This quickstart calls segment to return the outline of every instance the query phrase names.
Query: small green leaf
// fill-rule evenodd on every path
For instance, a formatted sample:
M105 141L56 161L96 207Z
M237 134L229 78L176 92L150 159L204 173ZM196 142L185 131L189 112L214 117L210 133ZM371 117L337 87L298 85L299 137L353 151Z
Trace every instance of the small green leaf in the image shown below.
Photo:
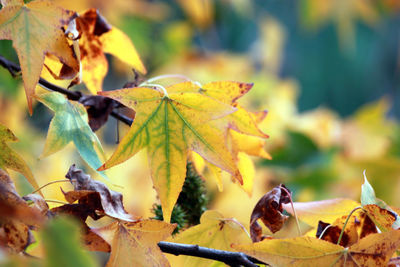
M99 140L88 124L88 116L84 107L79 103L70 101L61 94L56 92L52 92L37 96L37 99L49 108L55 112L55 114L50 124L47 136L45 147L42 156L48 156L64 148L68 143L73 142L82 158L87 162L89 166L95 170L101 166L103 159L105 159L103 150ZM105 177L106 177L104 173L100 172Z
M94 260L82 247L80 240L79 224L70 219L61 217L57 217L49 222L49 223L42 233L44 247L46 252L46 267L56 267L60 266L67 267L86 267L97 266Z
M364 184L362 185L361 200L361 205L363 206L371 204L377 204L375 193L373 188L368 181L366 176L366 172L365 169L363 173L364 177Z

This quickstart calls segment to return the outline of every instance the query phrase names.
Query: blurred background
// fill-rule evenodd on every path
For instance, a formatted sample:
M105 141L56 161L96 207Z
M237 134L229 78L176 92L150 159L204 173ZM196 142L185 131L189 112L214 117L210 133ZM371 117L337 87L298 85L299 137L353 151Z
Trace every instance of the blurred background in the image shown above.
M222 80L233 80L254 83L254 88L238 102L252 111L268 109L269 114L259 127L270 136L266 148L273 160L254 159L248 166L249 176L254 175L254 187L250 195L231 182L229 176L224 177L224 192L219 192L214 181L204 174L210 200L209 207L220 210L226 217L234 217L247 226L251 211L260 197L277 184L284 183L290 188L296 201L310 201L340 197L350 198L359 201L364 169L379 198L394 206L400 205L400 40L400 1L394 0L253 0L178 0L174 1L92 0L68 1L57 1L63 7L81 12L90 7L98 8L108 22L124 31L133 41L149 72L145 79L162 74L181 74L201 83ZM63 177L73 162L85 167L73 145L49 157L39 159L52 113L37 102L32 118L28 115L25 95L19 79L13 79L7 71L0 68L0 121L14 131L21 141L11 145L27 161L40 185ZM148 174L145 153L141 153L125 163L111 169L108 174L110 181L106 181L110 187L124 194L126 209L139 216L150 217L152 204L158 201ZM132 70L114 58L108 57L110 68L104 83L104 90L117 89L134 78ZM106 127L97 132L109 156L115 148L117 122L111 118ZM2 40L0 44L0 53L16 63L18 60L10 42ZM64 200L56 184L43 189L47 198ZM20 191L27 193L31 190L16 172ZM126 126L119 124L121 135L128 130Z

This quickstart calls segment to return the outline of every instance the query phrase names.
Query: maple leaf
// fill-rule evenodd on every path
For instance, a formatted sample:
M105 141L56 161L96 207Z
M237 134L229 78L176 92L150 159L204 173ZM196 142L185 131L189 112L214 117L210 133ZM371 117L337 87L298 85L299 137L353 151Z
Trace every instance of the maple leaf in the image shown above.
M331 199L319 201L307 202L293 202L294 208L299 219L303 221L309 225L315 227L320 220L328 223L332 223L340 216L344 215L348 215L352 210L360 205L360 204L350 199L336 198L338 199ZM290 204L283 204L283 208L292 215L294 215L293 209Z
M360 240L355 244L347 248L319 239L306 236L286 239L270 239L249 245L233 245L233 248L274 266L287 266L291 265L300 266L386 266L389 260L400 244L400 231L392 230L391 231L379 234L372 234Z
M144 220L140 221L127 223L121 222L115 222L102 228L93 229L93 231L107 241L111 246L111 254L108 262L106 266L170 266L168 261L162 253L157 244L163 240L170 236L176 225L166 223L161 221L153 220Z
M190 228L169 239L169 241L178 243L199 245L209 248L232 251L231 244L239 242L251 242L251 241L243 226L239 222L234 219L225 218L220 212L213 210L206 210L200 218L200 224ZM192 257L186 257L185 262L183 266L210 266L210 260L208 260Z
M89 166L96 170L102 164L100 158L104 158L104 153L101 144L97 137L92 131L88 123L88 117L85 109L81 104L67 100L63 95L55 92L38 95L37 99L49 108L55 112L55 114L50 124L44 149L42 156L48 156L64 148L68 143L73 142L82 158L87 162Z
M108 70L108 64L104 53L109 53L116 57L126 64L142 73L146 73L146 69L141 61L137 52L134 46L128 37L118 29L108 24L104 17L102 17L96 9L89 9L78 17L76 19L77 30L80 32L80 41L79 43L83 73L82 80L90 91L95 95L98 91L102 91L102 86L103 80Z
M39 80L44 61L45 53L55 54L63 63L76 70L80 68L72 50L69 46L61 27L68 23L74 13L53 5L52 1L44 1L40 0L34 1L24 4L24 0L15 0L11 1L2 1L3 7L0 11L0 39L7 39L12 40L20 62L25 90L28 103L29 111L32 115L32 98L35 91L35 87Z
M242 182L241 176L229 152L224 143L224 133L215 129L209 122L220 117L226 116L236 110L230 106L194 91L193 88L187 88L188 85L199 90L199 86L192 83L179 83L166 88L168 95L162 93L154 89L141 87L117 90L108 92L101 92L100 94L114 99L135 110L135 120L126 136L122 140L114 153L99 170L103 170L125 161L142 149L147 147L150 168L154 186L158 193L162 206L165 221L170 221L171 212L183 185L186 171L186 164L189 150L195 151L208 161L230 173L240 182Z
M30 169L23 159L16 153L12 149L8 147L7 142L14 142L18 141L17 137L12 133L10 129L0 124L0 168L7 169L11 169L19 172L25 176L28 181L34 188L34 189L38 189L39 187Z
M261 122L267 114L266 111L251 113L235 102L253 87L254 84L229 81L219 81L217 82L212 82L202 85L200 89L191 82L186 82L186 86L184 90L180 88L172 88L176 92L199 92L233 107L237 110L236 111L211 123L213 126L223 132L226 137L222 142L226 143L234 159L238 166L243 179L243 183L242 188L251 196L254 177L254 172L248 171L255 168L248 157L240 152L244 152L249 155L258 156L264 158L271 159L271 157L263 148L265 143L264 139L269 137L260 130L257 124ZM207 165L216 180L219 189L222 191L222 183L221 172L216 169L212 164L207 163Z

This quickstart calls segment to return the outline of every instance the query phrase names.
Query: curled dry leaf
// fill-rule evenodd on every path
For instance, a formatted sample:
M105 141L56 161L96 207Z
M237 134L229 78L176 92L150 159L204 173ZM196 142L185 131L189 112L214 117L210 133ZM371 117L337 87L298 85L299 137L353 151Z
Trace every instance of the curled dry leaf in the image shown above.
M282 204L290 202L290 197L287 193L291 191L282 184L280 184L264 195L257 203L252 212L250 220L250 234L253 242L257 242L263 240L262 232L262 228L257 222L258 219L261 219L265 226L269 228L272 233L279 231L282 227L284 223L288 218L288 216L282 214L283 211Z
M123 198L122 194L111 190L102 182L93 180L90 176L86 174L81 170L72 165L65 177L70 180L73 186L75 191L65 193L66 199L68 202L72 203L78 200L80 204L84 204L89 207L94 211L96 211L117 219L127 221L133 221L132 216L125 211L123 204Z

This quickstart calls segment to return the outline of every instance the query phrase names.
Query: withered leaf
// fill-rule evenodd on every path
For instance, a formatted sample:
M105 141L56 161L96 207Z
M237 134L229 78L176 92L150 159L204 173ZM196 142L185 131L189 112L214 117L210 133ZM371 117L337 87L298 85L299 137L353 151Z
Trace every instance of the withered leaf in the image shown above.
M22 199L26 201L31 201L33 202L35 207L40 211L42 215L48 215L49 207L47 203L41 195L37 194L29 194L22 197Z
M87 109L89 120L89 125L93 131L97 131L100 128L107 122L108 118L114 107L118 106L117 102L109 98L103 96L91 95L85 95L79 99L79 102L84 105Z
M33 236L30 231L28 225L19 221L11 221L1 224L0 231L0 246L6 249L10 253L18 253L25 250L26 247L31 244L34 240Z
M43 220L43 217L37 209L29 206L18 194L15 189L14 185L7 173L4 170L0 169L0 223L5 222L12 220L19 220L23 222L28 225L36 226L41 224Z
M81 224L83 231L83 235L82 237L87 249L93 251L97 251L110 252L110 245L105 241L100 236L93 232L89 226L85 222L88 216L89 216L96 220L102 217L96 213L94 208L90 205L80 203L78 204L66 204L52 209L51 212L55 214L64 214L72 216L78 219ZM97 202L101 202L100 201L97 196Z
M104 53L112 54L128 65L142 73L146 73L146 69L143 65L135 48L128 37L118 29L108 24L105 18L101 16L96 9L90 9L85 12L75 19L77 28L80 36L79 43L83 73L82 80L90 91L94 94L99 91L102 91L103 80L108 70L108 64Z
M335 223L331 224L320 221L318 225L316 236L318 238L332 243L337 244L341 232L343 228L344 222L347 217L340 217ZM357 228L359 224L354 215L348 222L343 233L341 240L339 244L344 247L348 247L354 244L358 241L358 237Z
M17 253L23 251L28 245L32 243L33 239L28 226L37 226L41 224L43 217L37 209L29 206L27 204L18 194L13 183L8 175L4 170L0 169L0 247L11 253Z
M122 194L111 190L102 182L93 180L90 176L86 174L81 170L72 165L65 177L70 180L73 186L75 191L65 193L67 201L71 203L78 200L80 204L84 204L94 210L92 211L104 212L105 215L118 219L126 221L133 221L131 216L125 210L123 204L123 198Z
M261 219L265 226L269 228L272 233L279 231L282 227L284 223L288 218L288 216L282 214L282 203L290 203L290 196L287 194L291 191L282 184L280 184L264 195L257 203L252 212L250 220L250 234L253 242L257 242L263 240L262 232L262 228L257 222L258 219Z

